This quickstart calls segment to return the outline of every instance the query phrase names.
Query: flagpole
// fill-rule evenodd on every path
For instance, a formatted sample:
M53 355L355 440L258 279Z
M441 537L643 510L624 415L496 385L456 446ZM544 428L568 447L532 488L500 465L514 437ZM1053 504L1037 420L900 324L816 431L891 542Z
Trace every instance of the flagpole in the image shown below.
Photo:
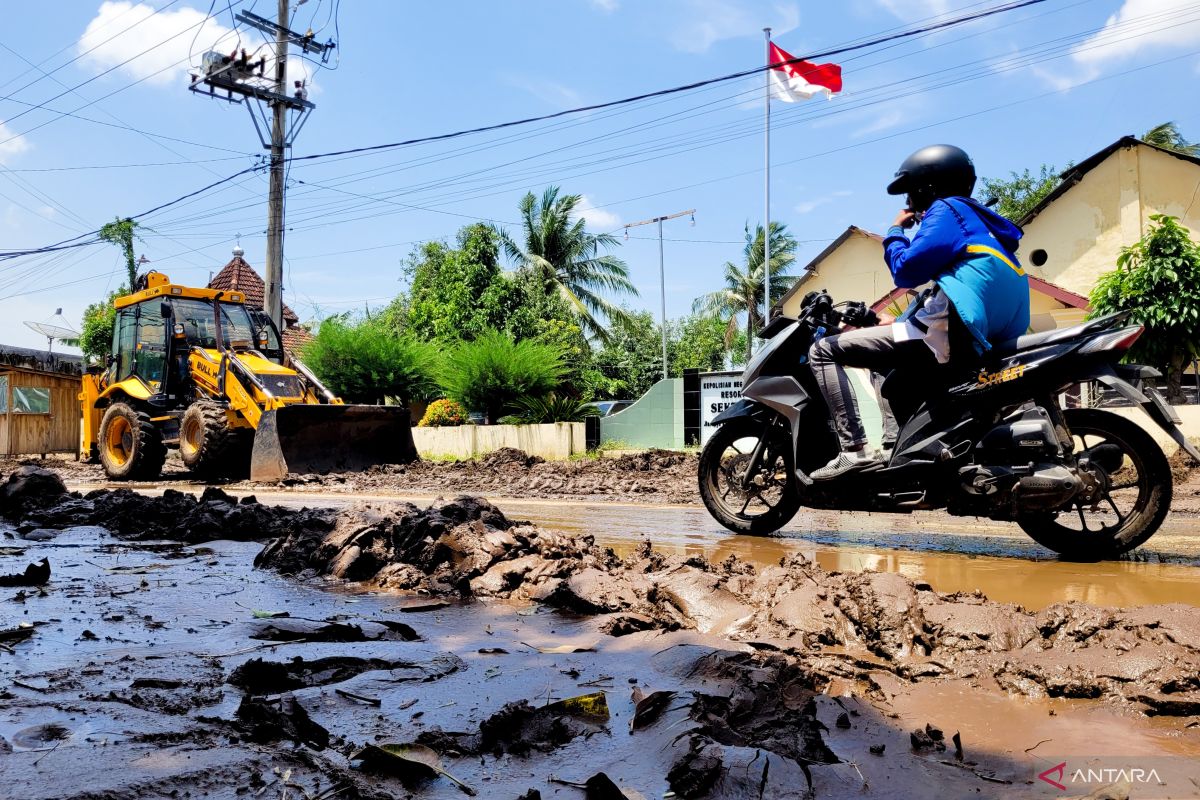
M764 307L763 326L769 324L770 320L770 219L770 106L771 80L770 69L765 69L764 74L764 266ZM766 63L769 68L771 61L771 28L767 26L764 30L766 46Z

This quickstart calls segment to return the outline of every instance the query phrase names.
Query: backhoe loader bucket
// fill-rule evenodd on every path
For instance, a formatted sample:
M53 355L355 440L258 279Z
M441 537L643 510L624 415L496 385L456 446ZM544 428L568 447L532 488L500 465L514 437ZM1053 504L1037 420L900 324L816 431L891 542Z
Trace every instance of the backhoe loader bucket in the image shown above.
M320 405L298 404L264 412L254 438L250 477L252 481L276 481L289 474L305 474L361 471L378 464L399 464L412 462L418 458L412 435L409 408L400 406L341 405Z

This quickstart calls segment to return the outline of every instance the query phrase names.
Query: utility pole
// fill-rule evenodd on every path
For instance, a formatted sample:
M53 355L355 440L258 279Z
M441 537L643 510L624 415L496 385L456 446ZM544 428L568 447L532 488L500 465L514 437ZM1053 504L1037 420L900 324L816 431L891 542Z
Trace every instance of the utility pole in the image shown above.
M282 272L285 175L284 169L285 147L285 132L287 105L278 101L270 104L273 114L270 157L267 244L266 255L264 308L279 330L283 331L282 306ZM276 34L275 92L280 95L287 96L287 58L289 23L289 0L278 0L278 18Z
M624 225L626 239L630 228L651 224L657 224L658 231L661 302L662 361L662 375L665 380L668 376L667 325L665 295L665 277L663 231L662 222L685 216L691 216L691 223L695 225L695 209L684 211Z
M264 148L269 150L269 189L264 308L279 330L283 330L282 305L285 175L287 152L315 106L307 98L307 88L300 84L295 92L290 94L287 82L287 58L289 46L293 44L306 54L315 52L325 64L337 44L332 41L317 43L311 31L301 34L289 29L289 0L278 0L277 21L273 22L248 11L241 11L235 16L237 21L274 37L273 77L265 74L266 56L255 61L243 50L239 59L237 50L228 55L210 51L203 56L201 74L191 74L190 91L232 103L246 105ZM289 125L288 110L297 112ZM263 135L269 126L270 139ZM265 109L271 110L269 121Z
M764 74L765 79L764 108L764 242L764 312L762 324L764 328L770 323L771 296L770 279L771 258L770 253L770 112L771 86L771 70L767 69ZM768 68L771 63L771 27L763 28L765 36ZM753 347L753 338L748 319L748 336ZM750 297L752 306L754 299Z

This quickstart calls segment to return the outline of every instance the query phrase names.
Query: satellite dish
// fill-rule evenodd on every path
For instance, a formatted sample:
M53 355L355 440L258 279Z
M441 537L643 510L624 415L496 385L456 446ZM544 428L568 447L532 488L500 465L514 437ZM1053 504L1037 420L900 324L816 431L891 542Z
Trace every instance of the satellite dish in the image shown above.
M80 336L78 332L68 327L46 323L28 321L23 322L27 327L43 336L47 337L48 341L48 351L52 352L52 348L54 340L74 339ZM61 316L61 310L56 316Z

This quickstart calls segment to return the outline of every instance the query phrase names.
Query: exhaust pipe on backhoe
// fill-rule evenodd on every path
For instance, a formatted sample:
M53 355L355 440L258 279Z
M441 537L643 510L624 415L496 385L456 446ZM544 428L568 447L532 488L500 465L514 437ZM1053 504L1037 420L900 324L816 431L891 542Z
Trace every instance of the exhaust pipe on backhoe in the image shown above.
M297 404L264 411L255 434L251 461L250 480L258 482L278 481L289 474L306 474L362 471L374 465L411 463L418 458L411 430L411 416L408 407L391 406L320 404Z

